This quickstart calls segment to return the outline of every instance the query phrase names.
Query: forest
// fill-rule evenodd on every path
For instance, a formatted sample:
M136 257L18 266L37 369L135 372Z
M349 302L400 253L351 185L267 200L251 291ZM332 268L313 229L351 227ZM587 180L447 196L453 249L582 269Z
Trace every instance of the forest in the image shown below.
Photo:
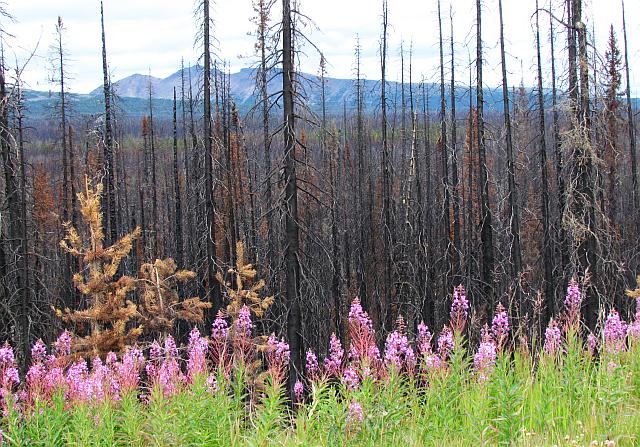
M469 437L459 445L545 445L577 435L574 418L585 425L582 434L605 446L615 434L620 445L635 445L640 427L640 300L639 277L640 197L637 168L637 100L631 96L627 19L622 1L622 28L611 25L607 42L594 42L582 0L525 2L531 11L536 85L526 86L511 78L501 0L494 1L500 24L498 47L487 48L482 34L483 2L474 0L475 25L469 79L461 79L460 68L467 56L456 54L455 4L433 0L438 27L413 40L437 38L439 80L432 84L413 71L413 46L401 47L401 81L390 83L389 10L394 5L380 0L379 80L364 80L359 40L354 40L354 81L342 108L327 105L327 61L306 34L312 23L296 0L253 0L255 52L252 105L240 108L231 93L231 70L214 55L215 25L210 0L197 0L193 32L200 60L181 65L170 116L158 117L151 85L142 119L123 119L109 65L108 4L100 4L103 87L99 117L76 114L67 89L69 63L63 16L52 24L57 106L46 119L32 120L21 79L22 70L3 58L0 68L0 151L2 159L0 226L0 341L7 341L0 354L0 439L12 445L97 445L82 428L93 421L123 445L195 445L216 438L235 445L369 445L451 443L457 430ZM487 107L488 86L482 81L487 51L500 53L500 107ZM162 439L153 436L169 418L185 411L199 412L200 422L180 420L182 435L165 431ZM301 72L299 61L313 51L320 57L316 75ZM37 429L19 422L27 408L39 408ZM387 408L388 419L363 415L363 408ZM197 424L212 437L199 438L183 424ZM345 438L322 438L333 423ZM421 419L430 420L431 434L417 432ZM317 105L308 100L309 85L319 93ZM504 418L494 400L514 410ZM0 4L1 20L11 20L11 11ZM376 105L365 99L374 84ZM264 439L244 433L252 425ZM546 410L558 417L549 429ZM3 55L12 43L3 35ZM492 429L478 434L475 423ZM389 387L376 392L379 380ZM136 431L149 434L134 441Z

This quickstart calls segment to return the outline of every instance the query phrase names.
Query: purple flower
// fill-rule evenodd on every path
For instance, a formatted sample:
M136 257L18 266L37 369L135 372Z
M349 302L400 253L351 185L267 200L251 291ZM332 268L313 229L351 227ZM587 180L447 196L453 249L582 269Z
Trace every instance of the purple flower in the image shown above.
M442 360L446 360L449 356L453 350L455 346L453 333L450 328L445 325L442 330L438 338L438 352Z
M253 325L251 319L250 309L245 305L240 309L237 319L235 323L237 332L239 336L247 338L251 338L252 331Z
M587 337L587 343L588 351L591 356L593 356L596 354L598 345L598 341L597 337L593 334L589 333Z
M45 361L47 353L47 349L45 345L42 340L43 339L38 339L32 347L31 352L32 362L36 363L40 363Z
M139 374L145 362L144 356L140 350L136 348L131 348L123 355L121 363L115 363L116 378L120 389L129 391L133 391L138 387L140 378Z
M466 296L466 291L463 285L460 285L454 288L453 297L450 311L451 327L457 333L461 333L465 328L469 307L469 303Z
M190 333L189 338L188 350L187 373L188 377L191 381L199 374L203 374L207 371L206 357L208 346L207 340L201 336L199 330L194 327Z
M56 356L60 357L64 357L70 355L71 351L71 336L69 332L65 330L58 338L54 344L55 352Z
M278 340L275 336L275 334L271 334L267 342L266 353L267 363L269 370L276 375L276 378L281 379L288 364L290 359L290 352L288 343L282 340Z
M607 353L612 354L617 354L625 349L625 338L627 330L626 323L620 319L619 315L616 310L611 310L605 322L605 325L603 333L604 337L604 346Z
M307 374L310 380L314 380L318 377L319 373L319 369L318 360L316 354L310 349L308 349L306 355L306 368Z
M474 366L478 374L478 378L481 383L488 380L495 367L497 352L496 344L489 333L488 328L485 328L478 350L474 356Z
M293 390L294 392L294 397L296 402L302 402L303 398L304 390L304 386L302 382L298 380L298 381L295 382Z
M551 356L555 356L560 352L561 346L561 332L555 320L551 319L548 326L545 331L545 335L544 350L547 355Z
M15 358L13 349L10 345L6 344L0 348L0 368L9 366L13 366L15 362Z
M359 387L360 381L358 374L352 366L348 366L344 371L343 375L341 379L342 384L346 386L348 390L355 390Z
M508 315L504 306L500 303L498 303L492 322L491 332L496 342L498 349L501 349L506 341L510 330L509 319Z
M223 341L227 339L229 332L228 324L223 315L222 311L219 310L214 321L212 325L212 330L211 334L213 339L216 341Z
M579 286L577 282L572 278L568 286L566 296L564 302L567 315L567 322L568 326L574 326L579 323L580 317L580 313L582 302L582 294Z
M352 423L357 424L361 424L364 419L363 409L361 405L357 402L355 397L349 405L348 410L347 422L350 424Z
M207 390L212 394L218 391L219 388L218 385L216 377L214 374L210 374L207 378L206 382L207 386Z
M324 359L324 367L328 375L338 377L341 369L342 361L344 355L344 351L340 341L334 333L332 333L330 341L329 356Z
M361 326L361 327L370 331L373 331L373 326L372 321L368 315L366 311L364 311L361 305L360 301L358 297L355 297L351 305L348 317L349 324L357 324Z
M385 346L385 361L388 366L392 365L401 370L404 366L408 371L412 371L416 363L415 355L406 335L398 331L393 331L387 338Z
M423 321L418 326L418 333L416 343L417 341L418 352L422 358L423 357L432 353L432 348L431 344L433 336L430 332L427 325L425 325Z
M177 358L178 356L178 351L174 338L170 335L165 339L164 346L165 354L170 357Z

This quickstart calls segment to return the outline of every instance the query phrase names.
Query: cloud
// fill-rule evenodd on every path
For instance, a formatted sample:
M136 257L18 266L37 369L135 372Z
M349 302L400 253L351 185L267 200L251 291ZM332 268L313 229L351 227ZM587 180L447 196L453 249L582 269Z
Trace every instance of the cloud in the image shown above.
M47 68L54 27L59 14L68 28L65 37L70 71L73 75L70 88L76 92L88 92L100 85L102 77L99 0L6 0L6 8L18 20L13 24L4 19L0 26L14 36L4 43L9 63L25 60L40 41L35 56L25 71L24 78L30 88L49 89ZM177 71L182 57L188 62L197 61L198 53L193 44L195 33L194 2L187 0L107 0L104 5L109 66L114 79L150 71L154 76L163 77ZM312 19L319 31L311 27L304 29L328 59L330 76L346 78L353 76L355 39L359 35L362 48L361 68L366 78L379 79L379 46L381 2L377 0L301 0L301 10ZM389 79L400 79L399 41L404 40L405 52L413 42L413 79L437 80L439 76L437 1L394 0L389 2ZM505 31L510 84L535 85L535 45L533 27L534 0L504 1ZM252 62L244 57L253 53L253 37L247 35L256 27L249 19L255 15L250 0L218 0L213 7L214 27L219 49L215 52L236 70ZM475 56L475 0L456 0L453 4L457 80L466 84L469 77L468 64ZM622 47L621 8L617 1L609 2L593 0L585 3L586 21L600 55L604 54L610 24L614 25ZM483 4L483 39L485 47L485 84L492 86L500 85L497 0L485 0ZM640 16L640 2L627 2L627 10L632 86L637 92L640 88L640 47L640 27L634 18ZM543 14L541 36L544 41L545 84L549 84L548 16ZM319 56L308 47L308 57L301 62L303 70L314 74L318 71ZM557 60L560 70L564 63L565 35L557 25ZM442 0L444 39L450 36L449 1ZM450 56L448 40L445 44L445 60L448 77ZM552 0L557 15L562 17L563 13L559 0ZM272 16L276 20L280 13L276 8ZM549 0L540 0L541 4L547 5Z

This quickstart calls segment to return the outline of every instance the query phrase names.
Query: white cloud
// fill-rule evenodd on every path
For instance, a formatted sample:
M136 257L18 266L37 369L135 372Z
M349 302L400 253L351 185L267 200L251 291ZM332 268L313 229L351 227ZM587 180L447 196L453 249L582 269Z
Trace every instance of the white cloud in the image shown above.
M74 92L87 92L100 85L102 79L99 0L6 0L6 8L16 19L15 24L2 20L2 27L14 36L4 43L8 61L23 60L41 42L23 77L31 88L49 89L46 70L49 46L53 39L54 25L59 14L68 28L66 39L70 70L74 78L70 85ZM108 58L113 77L117 79L136 73L150 73L162 78L176 71L183 56L187 62L198 59L192 43L195 33L194 4L191 0L107 0L105 7ZM378 38L380 33L381 2L377 0L302 0L302 9L321 30L308 29L310 37L324 53L329 63L329 75L337 77L349 77L353 75L355 36L360 35L362 50L362 70L367 78L379 78ZM414 79L426 78L435 81L438 77L438 32L436 16L436 1L390 0L389 78L400 78L399 41L404 39L406 51L413 40L413 57ZM533 22L534 0L504 1L504 10L510 84L517 84L522 79L527 86L535 84ZM233 70L248 65L247 59L238 59L239 55L250 55L253 50L253 37L246 35L255 27L249 20L254 14L250 0L218 0L213 9L216 36L219 42L219 56L229 61ZM456 43L457 79L468 83L467 59L475 54L475 0L452 0ZM612 22L622 47L621 9L618 1L590 0L584 6L589 29L595 24L596 48L604 55L609 26ZM483 38L486 48L485 85L498 86L500 82L497 0L485 0L483 8ZM640 25L636 19L640 14L640 1L626 1L633 89L640 94ZM305 71L316 73L318 60L312 49L307 49L308 58L301 63ZM449 2L442 0L444 39L449 37ZM561 68L566 38L558 25L557 57ZM542 39L548 39L548 16L542 15ZM551 0L559 17L564 16L559 0ZM544 45L545 72L548 77L548 45ZM449 59L448 41L445 46L445 59ZM540 0L541 5L547 6L549 0ZM274 19L280 11L274 11Z

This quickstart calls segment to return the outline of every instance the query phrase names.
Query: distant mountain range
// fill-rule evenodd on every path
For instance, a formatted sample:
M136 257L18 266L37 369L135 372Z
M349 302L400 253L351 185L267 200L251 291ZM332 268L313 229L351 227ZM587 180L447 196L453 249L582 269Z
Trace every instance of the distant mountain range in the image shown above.
M149 113L149 85L151 87L155 117L161 120L170 120L172 115L172 101L174 87L179 99L182 91L182 71L178 71L165 78L159 78L147 75L135 74L114 82L114 87L117 97L115 101L119 115L132 119L137 119ZM329 114L341 115L345 107L348 113L355 109L355 81L351 79L325 78L326 107ZM228 76L232 98L241 113L247 113L257 102L255 86L255 69L245 68ZM27 116L38 121L52 116L58 94L50 92L24 91L27 102ZM76 116L100 115L103 111L103 90L101 85L89 94L71 94L68 99ZM301 91L305 98L305 103L309 109L317 113L321 110L321 88L318 76L303 73L299 75ZM366 113L378 113L380 106L379 81L365 80L363 84L363 100ZM485 88L485 109L487 113L501 112L503 108L501 92L500 88ZM456 91L456 106L460 114L468 112L470 92L475 98L476 88L460 87ZM435 112L439 109L440 99L440 84L428 83L424 87L431 112ZM188 89L190 71L193 95L198 95L202 69L199 65L185 69L184 77ZM388 105L392 110L395 104L400 108L401 100L401 84L397 82L387 82ZM269 93L277 92L282 84L280 74L275 73L269 84ZM419 110L422 110L422 85L413 84L414 99ZM450 104L450 90L447 84L445 91L447 108ZM409 86L405 85L406 102L409 98ZM526 89L526 93L531 97L532 89ZM549 98L547 106L551 106Z

